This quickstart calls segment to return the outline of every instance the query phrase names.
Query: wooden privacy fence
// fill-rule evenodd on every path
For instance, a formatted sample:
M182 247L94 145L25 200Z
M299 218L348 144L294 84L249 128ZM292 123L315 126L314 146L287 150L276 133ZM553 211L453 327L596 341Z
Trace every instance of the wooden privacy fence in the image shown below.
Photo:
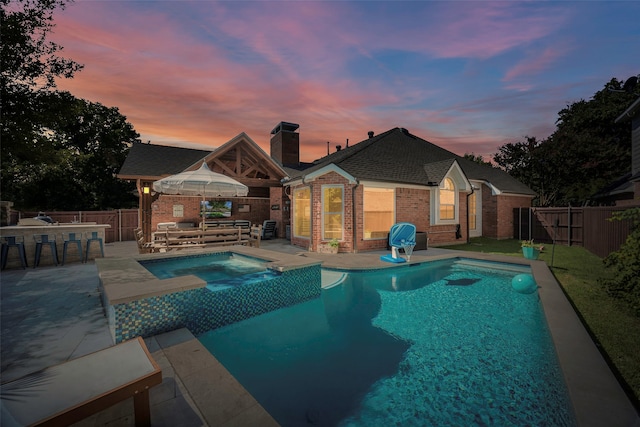
M613 251L617 251L625 241L631 230L631 221L609 221L614 212L623 211L631 207L600 207L520 208L514 208L514 237L521 240L528 240L532 239L536 242L552 244L555 240L555 244L583 246L591 252L603 258Z
M110 228L105 229L105 243L120 241L131 241L135 240L134 228L139 227L138 213L138 209L117 209L119 210L99 211L62 211L46 212L47 215L57 222L61 223L84 222L95 222L98 224L109 224ZM20 218L32 218L38 215L38 212L17 212L13 211L11 217L10 224L17 224Z

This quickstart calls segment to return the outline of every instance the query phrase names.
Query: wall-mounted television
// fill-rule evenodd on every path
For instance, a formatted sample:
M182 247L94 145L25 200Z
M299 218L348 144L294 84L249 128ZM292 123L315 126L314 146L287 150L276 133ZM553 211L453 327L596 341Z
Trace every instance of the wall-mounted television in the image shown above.
M201 210L202 214L205 219L210 219L230 217L232 212L232 201L212 200L201 201Z

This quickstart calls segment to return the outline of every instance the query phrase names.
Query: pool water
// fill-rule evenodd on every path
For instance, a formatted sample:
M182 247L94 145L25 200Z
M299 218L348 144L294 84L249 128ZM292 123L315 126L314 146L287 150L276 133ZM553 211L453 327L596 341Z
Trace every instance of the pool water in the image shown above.
M496 269L497 264L467 263L462 260L437 262L364 272L350 272L340 284L324 290L319 298L205 333L198 338L282 426L350 426L523 425L571 426L576 424L564 382L537 293L523 294L513 290L511 280L521 269Z
M266 268L267 261L228 252L226 253L202 254L197 255L139 261L141 265L147 269L159 279L164 279L189 275L194 275L207 282L207 287L212 290L222 289L266 279L279 273Z

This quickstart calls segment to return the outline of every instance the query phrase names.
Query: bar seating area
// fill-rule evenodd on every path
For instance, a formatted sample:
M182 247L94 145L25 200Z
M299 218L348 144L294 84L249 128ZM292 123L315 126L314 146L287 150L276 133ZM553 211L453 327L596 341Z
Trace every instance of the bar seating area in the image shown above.
M22 225L0 227L0 241L2 245L1 258L2 268L25 268L33 261L33 267L59 265L62 259L62 266L67 262L86 262L100 256L104 257L104 243L105 229L111 226L106 224L86 223L72 224Z

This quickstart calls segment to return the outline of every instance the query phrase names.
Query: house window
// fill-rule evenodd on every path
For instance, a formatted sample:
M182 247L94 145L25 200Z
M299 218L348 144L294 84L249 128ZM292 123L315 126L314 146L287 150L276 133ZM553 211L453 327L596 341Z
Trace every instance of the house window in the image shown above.
M311 202L310 187L305 187L294 190L293 195L293 235L296 237L310 238L311 232Z
M364 225L364 238L369 239L386 238L392 225L394 224L395 212L395 194L394 189L378 188L371 188L365 187L363 197Z
M455 212L456 208L455 203L456 199L455 186L453 180L450 178L445 178L443 188L440 188L439 193L439 220L455 220Z
M476 194L475 192L470 195L469 200L469 229L472 230L476 230L477 226L477 213L476 208L477 210L476 203Z
M334 239L343 240L343 230L344 226L343 221L344 216L343 211L343 186L322 186L323 226L323 239Z

